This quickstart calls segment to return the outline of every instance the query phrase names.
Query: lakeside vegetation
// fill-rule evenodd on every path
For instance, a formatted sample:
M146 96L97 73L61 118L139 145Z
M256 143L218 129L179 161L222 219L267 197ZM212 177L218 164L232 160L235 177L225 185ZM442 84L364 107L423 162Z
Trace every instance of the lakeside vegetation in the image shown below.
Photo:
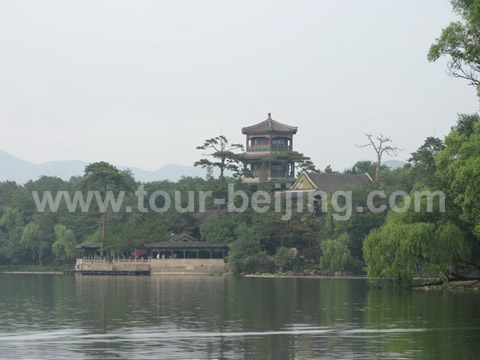
M361 275L365 266L369 277L377 279L376 283L411 286L414 277L437 278L445 281L474 275L480 267L480 248L478 224L480 194L477 190L480 167L480 116L462 114L444 141L429 137L411 157L406 167L395 169L381 168L378 183L370 186L354 186L347 189L353 191L352 208L367 207L367 194L373 190L383 190L387 198L395 191L401 190L411 194L420 190L441 191L446 194L446 212L439 212L439 204L434 202L432 212L427 212L427 201L423 198L420 211L415 213L413 205L402 213L386 210L378 213L354 211L347 221L335 220L331 207L324 213L293 212L291 219L287 221L282 220L283 213L270 210L261 214L250 209L240 213L229 213L199 224L193 213L179 213L173 207L162 213L150 211L143 213L138 210L138 199L132 190L138 185L128 171L121 172L108 163L97 163L87 168L84 177L75 177L67 181L52 177L45 177L20 185L13 182L0 183L0 266L0 270L19 265L60 266L72 264L76 256L75 245L84 242L104 242L105 248L118 254L127 254L134 249L143 249L147 242L172 233L187 233L209 242L230 242L231 250L228 258L233 273L320 273L347 272ZM65 204L61 203L58 212L37 212L31 191L67 191L72 194L78 190L98 190L104 193L107 189L116 192L125 188L126 192L121 211L101 213L94 201L89 212L69 212ZM142 184L148 193L161 189L174 196L175 191L212 191L213 197L207 198L206 209L219 209L212 200L226 195L226 186L231 182L251 196L252 188L242 183L240 178L224 178L224 184L209 174L208 179L196 178L183 178L177 182L163 181ZM344 172L375 174L376 164L369 161L360 161ZM274 185L265 181L258 186L273 195ZM187 197L183 196L181 205L186 206ZM195 198L195 210L200 206ZM161 207L163 198L157 198ZM130 205L132 212L124 211Z
M375 162L362 159L343 172L353 174L368 173L375 183L370 186L353 186L347 189L353 191L352 208L367 208L367 196L373 190L383 190L386 198L398 190L410 194L409 198L398 197L397 207L402 208L407 202L414 203L414 191L440 192L446 196L445 211L441 211L439 197L435 198L430 212L428 200L423 199L417 209L412 205L402 212L386 208L380 212L353 212L346 222L335 218L331 203L326 213L312 212L294 212L289 220L282 220L283 213L274 211L256 212L250 208L240 213L228 212L222 217L200 222L193 212L178 212L172 207L163 212L141 211L134 189L141 185L148 194L161 190L173 197L176 192L182 193L181 206L187 206L187 192L212 191L206 203L206 210L222 210L212 199L226 198L228 184L234 184L251 198L254 190L243 182L241 178L250 175L241 167L240 144L230 144L224 135L206 140L197 150L208 151L207 158L199 159L195 165L207 168L206 179L186 177L176 182L160 181L139 184L129 171L120 171L111 164L100 162L87 166L84 175L67 181L54 177L42 177L22 185L11 182L0 183L0 270L18 266L51 267L71 266L76 256L75 246L84 242L104 242L104 249L127 257L133 249L143 250L146 243L173 233L186 233L208 242L226 242L231 244L228 260L232 271L237 274L305 272L367 274L373 284L412 287L415 278L435 279L440 282L478 278L480 270L480 116L476 114L462 114L452 121L452 129L445 139L428 137L410 157L406 166L397 170L380 167L380 151L376 151ZM449 57L448 70L455 77L465 79L479 90L480 58L480 0L452 0L453 8L463 19L444 29L429 51L428 58L432 62L444 56ZM70 212L63 201L57 211L37 212L32 191L42 194L46 191L54 194L65 190L73 198L76 191L99 191L104 198L109 190L118 195L121 190L126 192L120 211L103 210L93 201L89 211ZM296 164L299 169L318 171L307 156L292 151L273 155L265 160ZM275 186L264 177L257 188L274 197ZM160 196L153 204L159 208L166 204ZM200 211L200 198L195 197L194 211ZM329 166L322 171L330 174L335 171ZM215 167L221 173L218 178L213 177ZM377 205L383 204L380 198Z

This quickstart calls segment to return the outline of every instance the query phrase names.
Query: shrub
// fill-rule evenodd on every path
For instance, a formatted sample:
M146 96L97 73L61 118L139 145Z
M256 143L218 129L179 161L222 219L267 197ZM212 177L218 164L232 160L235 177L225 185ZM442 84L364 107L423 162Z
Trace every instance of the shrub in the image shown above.
M292 250L286 247L278 247L274 256L274 262L276 266L279 270L281 272L292 269L294 263L295 257Z

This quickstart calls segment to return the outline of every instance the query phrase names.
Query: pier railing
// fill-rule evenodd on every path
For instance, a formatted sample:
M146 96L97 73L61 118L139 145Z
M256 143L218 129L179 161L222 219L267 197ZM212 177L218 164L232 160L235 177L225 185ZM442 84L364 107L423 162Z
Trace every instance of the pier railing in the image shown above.
M85 261L94 262L99 262L97 263L106 262L138 262L136 263L141 262L143 263L148 262L150 261L147 259L130 259L110 258L101 258L95 257L97 258L89 257L81 257L83 258L78 258Z

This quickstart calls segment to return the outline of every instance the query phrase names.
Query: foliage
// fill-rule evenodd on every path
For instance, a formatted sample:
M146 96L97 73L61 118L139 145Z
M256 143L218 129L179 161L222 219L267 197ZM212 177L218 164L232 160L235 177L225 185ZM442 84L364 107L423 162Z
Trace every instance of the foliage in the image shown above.
M82 242L105 242L105 248L119 255L128 255L132 249L145 249L145 243L173 233L187 233L208 242L231 242L231 250L228 259L235 273L259 273L296 268L327 268L333 271L359 269L366 265L369 276L381 279L385 283L407 286L417 276L449 279L471 273L473 268L480 268L480 188L480 116L475 115L460 115L457 123L444 141L429 137L411 156L409 166L396 169L380 168L381 176L378 182L369 186L350 186L343 189L352 192L352 215L345 221L335 220L332 204L328 203L328 212L324 213L317 201L312 212L296 211L297 204L293 204L291 216L284 218L287 210L283 201L279 212L272 205L268 211L261 213L250 210L240 213L228 213L217 219L212 219L202 224L190 213L179 213L173 207L162 213L150 211L142 212L136 196L127 190L122 207L130 206L132 211L108 212L108 228L99 225L106 220L98 215L98 208L93 207L93 211L70 213L63 203L57 212L37 212L32 197L32 191L42 192L48 190L52 192L65 191L71 194L78 190L119 191L133 187L135 181L129 172L122 172L104 162L90 165L84 176L65 181L54 177L44 177L21 186L11 182L0 183L0 264L55 264L68 263L75 255L75 246ZM446 195L446 212L438 211L439 198L434 198L434 211L427 211L427 198L420 199L420 212L410 210L403 214L389 213L385 210L378 213L354 211L358 208L367 209L367 196L371 190L383 190L387 198L393 191L402 190L413 195L415 191L441 191ZM179 202L182 207L187 205L186 191L213 191L206 203L206 210L219 209L212 199L225 196L225 186L220 187L216 181L186 177L176 182L159 181L142 184L149 195L157 190L163 190L173 198L176 191L184 194ZM347 173L375 172L376 164L368 161L358 161ZM275 189L270 183L258 186L273 198ZM286 162L298 159L297 155L289 157L279 153L276 158ZM157 207L165 206L165 198L159 197L154 200ZM373 205L389 204L385 199L375 198ZM247 185L237 183L236 188L251 193ZM195 197L194 209L199 209L199 199ZM295 257L289 249L296 249Z
M83 181L84 188L97 188L101 191L105 192L108 190L131 189L134 182L130 171L120 171L114 166L106 162L96 162L86 166L85 171L85 175Z
M281 272L283 272L291 269L294 263L295 257L294 252L296 252L296 250L294 249L290 249L286 247L280 247L278 248L277 248L276 252L273 258L274 258L274 262L276 266L279 270Z
M480 174L480 116L475 115L460 115L457 123L443 142L434 138L427 138L424 144L410 157L411 169L404 169L411 172L409 177L416 181L413 191L426 190L440 194L432 200L433 209L428 210L428 200L424 197L420 199L418 212L411 207L407 212L401 214L389 213L387 223L378 230L373 230L363 243L364 258L368 265L367 270L369 277L380 279L380 284L391 283L397 286L410 286L415 276L437 278L444 281L461 277L480 267L480 234L477 230L480 218L480 188L478 181ZM440 197L441 193L445 198L445 211L440 211ZM412 192L410 202L414 204L414 193Z
M328 239L323 241L320 246L322 254L320 260L320 265L325 269L337 272L338 271L343 271L345 270L350 257L349 242L349 237L347 233L342 233L339 237L332 239Z
M42 266L42 257L44 253L48 246L48 244L44 237L39 225L35 223L31 222L24 227L23 232L20 243L25 249L31 253L32 259L34 262L38 262L39 265Z
M367 237L364 244L364 258L368 265L367 271L369 278L383 285L390 283L396 286L412 286L414 276L421 275L426 278L439 278L446 281L453 275L452 268L459 265L468 258L469 252L462 233L458 227L450 223L438 225L426 223L405 223L401 216L391 216L383 227L377 230L373 230Z
M75 244L76 244L74 232L69 229L63 225L59 224L54 227L56 240L53 244L52 249L53 254L55 257L57 262L62 263L66 263L75 259L76 255Z
M246 225L244 217L235 214L218 219L212 219L201 225L199 230L200 230L201 239L205 241L214 243L218 243L222 242L227 243L234 241L236 237L239 232L238 227Z
M205 150L209 153L203 154L214 159L212 160L203 158L195 162L194 166L208 169L217 168L220 170L219 182L222 187L225 177L225 171L229 171L233 173L234 176L240 176L242 172L240 155L234 151L243 151L244 147L240 144L229 144L228 140L225 136L221 135L204 141L204 144L196 148L199 150Z
M365 174L365 173L369 174L372 179L375 177L376 168L376 164L373 162L368 160L364 160L362 161L357 161L352 168L346 170L345 173L358 174ZM384 170L388 167L384 165L381 165L380 170Z
M232 269L235 274L246 273L246 274L258 272L267 272L271 270L272 262L264 251L262 251L260 242L254 231L249 227L245 225L239 227L237 231L239 235L237 241L230 246L230 251L228 257L228 261L232 264Z
M436 156L438 187L445 192L447 201L449 205L446 212L445 217L464 230L469 241L472 254L470 261L475 267L480 268L480 188L478 180L480 173L480 117L476 115L471 117L460 116L458 124L445 139L445 149ZM468 118L468 126L466 121Z
M413 175L415 180L427 182L427 181L431 180L436 171L435 156L446 148L442 140L434 137L427 137L423 145L418 148L411 156L408 161L411 165L413 169Z
M339 172L333 170L330 164L326 166L324 170L325 173L330 173L328 174L337 173Z
M87 165L85 169L85 175L83 179L83 189L89 189L91 188L99 190L104 194L104 200L108 190L116 191L125 190L131 190L135 182L130 171L131 170L120 171L114 166L106 162L98 162ZM101 230L102 228L102 240L105 240L107 228L107 214L108 208L103 211Z
M295 164L295 168L299 171L305 170L311 172L319 172L319 171L312 162L310 157L308 157L301 153L294 151L289 151L285 152L274 152L270 155L262 159L263 164L270 163L280 164L286 166L293 163Z
M480 32L480 0L451 0L454 11L463 18L463 21L453 22L443 30L440 36L430 48L428 54L428 60L434 62L445 55L448 59L447 67L450 74L454 77L465 79L472 85L477 87L477 94L480 94L479 82L480 62L480 39L478 35Z
M0 261L16 264L21 262L23 255L22 248L20 242L23 230L23 219L18 209L7 207L3 209L3 214L0 220Z

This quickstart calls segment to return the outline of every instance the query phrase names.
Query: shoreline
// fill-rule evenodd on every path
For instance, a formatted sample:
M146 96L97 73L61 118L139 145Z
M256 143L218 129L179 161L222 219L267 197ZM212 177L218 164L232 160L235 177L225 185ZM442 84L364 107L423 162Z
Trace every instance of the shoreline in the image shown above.
M449 290L460 291L467 290L476 291L480 290L480 280L458 280L456 281L448 282L438 285L428 285L412 287L412 289L417 290L422 290L427 291L434 290L432 291L439 290Z
M480 290L480 280L463 280L459 281L456 281L435 285L414 286L409 289L416 290L432 291L447 290L461 291L465 290L476 291ZM331 275L278 275L274 274L262 275L248 274L250 275L242 275L238 277L251 278L260 278L283 279L332 279L355 280L368 280L368 276L338 275L339 276ZM69 275L66 270L60 271L56 270L35 270L37 271L29 270L10 270L6 271L0 271L0 274L27 275ZM188 275L193 275L190 273L157 273L149 275L173 275L177 276ZM231 274L225 273L219 276L234 276ZM192 274L195 275L208 275L206 274ZM128 276L141 276L131 274ZM143 277L146 275L140 275Z
M0 274L32 274L55 275L62 275L65 273L62 271L0 271Z
M243 277L256 278L307 278L312 279L310 278L319 279L352 279L367 280L369 279L365 276L352 276L344 275L340 276L330 275L277 275L274 274L270 275L243 275Z

